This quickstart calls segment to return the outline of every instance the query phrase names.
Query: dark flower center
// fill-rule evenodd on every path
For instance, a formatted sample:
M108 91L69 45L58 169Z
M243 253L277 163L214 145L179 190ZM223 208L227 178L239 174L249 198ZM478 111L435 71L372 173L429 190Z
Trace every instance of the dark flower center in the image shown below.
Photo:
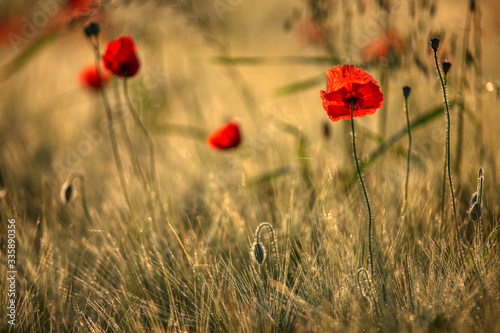
M354 109L356 109L356 105L360 97L352 93L350 94L349 94L345 97L344 97L342 101L350 108L351 102L353 103Z

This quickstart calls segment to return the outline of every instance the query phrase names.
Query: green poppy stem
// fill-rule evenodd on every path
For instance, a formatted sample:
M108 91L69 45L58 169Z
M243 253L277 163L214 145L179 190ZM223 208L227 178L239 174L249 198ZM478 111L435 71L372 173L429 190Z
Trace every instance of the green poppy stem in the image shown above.
M102 82L102 72L100 64L101 59L100 55L99 46L99 40L96 36L96 43L92 42L94 48L95 56L95 61L100 87L99 91L100 91L109 123L109 131L113 154L120 181L120 184L131 215L132 213L132 208L129 194L128 192L122 164L119 153L118 146L115 129L114 128L113 117L111 108L109 100Z
M152 187L156 193L155 197L159 205L161 214L162 220L166 220L166 214L161 197L157 178L155 162L155 150L153 141L151 136L135 110L129 94L127 82L127 76L125 73L123 83L123 88L125 97L129 110L133 117L134 121L141 131L146 139L149 149L150 174Z
M408 98L409 97L405 96L405 109L407 125L408 133L408 138L409 144L408 142L407 161L407 169L405 187L405 205L407 205L408 197L408 187L410 168L410 162L411 150L412 142L411 133L411 129L409 117L408 104Z
M439 68L439 66L436 51L437 48L433 49L435 64L440 80L442 88L444 99L446 114L446 119L447 123L446 128L446 152L445 161L447 161L447 172L448 178L452 201L453 215L456 235L456 239L457 245L461 260L462 266L465 273L465 263L461 247L460 237L457 219L455 199L451 174L450 161L450 119L449 108L447 99L446 86L443 77Z
M352 137L353 151L357 170L358 174L362 187L368 211L368 238L369 248L370 266L372 278L374 274L373 262L372 243L372 216L371 209L367 193L361 172L361 171L356 150L356 144L355 133L353 112L354 108L354 101L351 97L351 121Z

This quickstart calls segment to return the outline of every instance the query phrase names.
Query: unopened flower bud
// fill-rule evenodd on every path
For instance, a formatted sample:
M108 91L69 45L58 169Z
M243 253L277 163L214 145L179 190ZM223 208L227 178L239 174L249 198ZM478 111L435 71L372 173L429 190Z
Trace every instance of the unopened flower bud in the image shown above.
M99 24L95 22L92 22L90 23L84 27L84 31L87 37L92 37L90 36L95 35L97 36L100 32L101 29Z
M442 65L442 68L445 75L447 74L450 69L452 64L448 60L444 60L446 61L443 61L441 65Z
M475 202L476 204L478 196L478 192L477 192L473 193L473 194L470 200L470 204L471 206L474 205Z
M265 260L266 256L266 251L263 245L259 242L255 242L252 247L252 256L255 261L260 265L262 265Z
M431 46L434 51L437 51L438 48L440 43L440 39L436 37L433 37L430 42L431 42Z
M329 139L331 135L330 121L324 121L322 124L323 131L323 135L325 139Z
M475 202L470 209L468 213L469 213L469 218L470 216L471 220L476 221L481 217L481 208L479 203L477 202Z
M402 88L403 94L405 98L405 99L409 97L411 91L411 87L407 86L403 86Z
M61 199L63 203L68 203L71 199L72 197L73 187L71 182L68 181L64 183L61 189Z

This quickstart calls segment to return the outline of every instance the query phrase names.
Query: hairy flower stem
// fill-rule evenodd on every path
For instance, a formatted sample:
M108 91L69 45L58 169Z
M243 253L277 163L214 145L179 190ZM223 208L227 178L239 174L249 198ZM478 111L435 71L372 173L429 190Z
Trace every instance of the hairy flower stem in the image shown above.
M372 243L372 216L371 209L361 171L358 160L356 149L356 144L354 124L353 109L354 111L354 101L355 100L351 99L351 121L352 137L353 151L357 170L358 174L362 187L366 202L368 211L368 242L369 246L370 266L372 278L374 274L373 262Z
M442 184L441 199L441 229L444 222L444 217L445 201L446 183L447 165L448 147L446 146L445 152L445 156L443 170Z
M442 184L441 199L441 223L440 228L442 233L442 230L444 222L444 216L445 202L446 182L447 165L448 161L447 159L448 153L447 154L448 147L446 144L445 152L445 156L443 170ZM446 87L446 79L447 77L445 73L444 76L444 83Z
M451 174L450 161L450 120L449 107L447 99L446 86L443 77L439 68L438 60L437 58L436 49L433 50L434 56L435 64L440 80L442 88L444 99L446 114L446 119L447 123L446 128L446 154L445 159L447 162L447 172L448 178L452 201L453 215L456 234L456 239L457 245L461 260L464 272L465 272L465 263L461 247L461 245L458 224L456 212L456 207ZM441 199L444 201L444 198Z
M405 187L405 205L407 205L408 197L408 187L410 168L410 162L411 150L412 142L411 133L411 129L409 117L408 104L408 97L405 97L405 109L407 125L408 133L408 138L409 144L408 142L407 161L407 169Z
M127 187L122 164L119 153L116 135L113 122L113 117L108 97L102 83L102 73L100 63L99 41L96 36L96 42L92 43L94 48L95 56L95 60L100 86L100 91L106 112L109 124L109 130L112 147L113 154L120 181L120 184L130 213L132 214L132 210L131 203Z
M164 220L166 219L166 215L160 195L159 187L156 174L155 157L155 152L153 140L148 131L137 114L134 107L129 94L128 90L127 79L127 75L124 75L123 86L124 93L125 97L129 110L133 117L134 121L141 131L145 137L148 144L149 150L150 160L149 158L150 166L150 179L152 187L156 193L155 197L157 200L159 205L162 218Z

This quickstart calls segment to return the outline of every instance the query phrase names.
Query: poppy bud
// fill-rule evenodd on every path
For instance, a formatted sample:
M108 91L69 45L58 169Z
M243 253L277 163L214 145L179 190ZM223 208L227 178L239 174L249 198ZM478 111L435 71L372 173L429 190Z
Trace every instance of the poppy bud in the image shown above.
M97 36L100 32L101 29L99 24L95 22L92 22L90 23L84 27L84 31L87 37L92 37L90 36L95 35Z
M470 209L468 213L471 220L476 221L481 217L481 208L479 203L477 202L475 202Z
M323 136L326 138L324 139L329 139L331 134L331 131L329 122L325 121L324 121L322 125L323 129Z
M431 42L431 46L434 51L437 51L438 47L439 47L440 39L436 37L433 37L430 42Z
M254 260L260 265L262 265L265 260L266 256L266 252L264 246L259 242L255 242L253 245L252 249L252 253L251 253Z
M450 69L452 64L447 60L446 60L442 62L442 68L445 75L447 74Z
M71 199L72 197L73 187L71 182L68 181L64 183L61 189L61 199L63 203L68 203Z
M409 97L411 91L411 87L407 86L403 86L402 88L403 94L405 98L405 99Z
M477 192L473 193L473 194L470 200L470 204L471 206L475 204L477 202L478 196L478 192Z

